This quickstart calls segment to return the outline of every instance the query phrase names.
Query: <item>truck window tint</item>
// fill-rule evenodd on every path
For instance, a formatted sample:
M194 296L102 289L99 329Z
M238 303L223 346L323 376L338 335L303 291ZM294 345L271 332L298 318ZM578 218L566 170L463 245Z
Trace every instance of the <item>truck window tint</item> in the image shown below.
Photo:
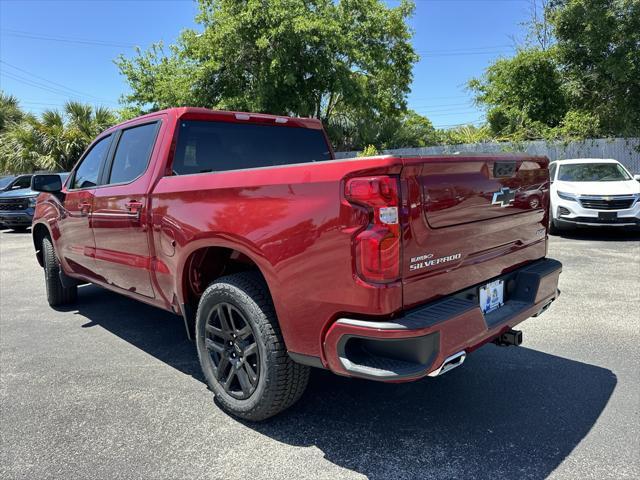
M140 176L146 169L155 140L157 128L157 123L151 123L127 129L123 131L118 143L113 162L109 179L109 183L122 183L129 182Z
M322 130L294 127L248 124L207 121L184 121L180 123L177 146L173 164L174 173L180 175L303 163L329 160L332 157Z
M97 184L101 165L105 158L109 149L111 136L107 136L96 143L84 158L75 173L71 188L75 189L95 187Z
M22 176L17 179L14 182L11 187L13 189L18 189L29 188L31 184L31 176Z

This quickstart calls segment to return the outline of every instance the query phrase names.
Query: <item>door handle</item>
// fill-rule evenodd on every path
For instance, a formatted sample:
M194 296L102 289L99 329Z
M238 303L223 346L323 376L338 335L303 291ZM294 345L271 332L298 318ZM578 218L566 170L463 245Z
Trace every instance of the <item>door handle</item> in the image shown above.
M91 209L91 203L85 202L79 202L78 207L80 216L87 216L89 213Z
M140 202L133 200L125 204L125 206L127 209L136 220L140 220L143 204Z

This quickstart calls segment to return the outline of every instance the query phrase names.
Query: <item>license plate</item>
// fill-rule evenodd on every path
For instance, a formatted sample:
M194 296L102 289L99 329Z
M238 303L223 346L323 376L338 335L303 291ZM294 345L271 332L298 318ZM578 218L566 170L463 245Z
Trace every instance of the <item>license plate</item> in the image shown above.
M497 280L486 285L480 288L479 297L480 306L483 313L489 313L503 306L504 302L504 282L501 280Z
M610 221L615 221L617 218L617 212L598 212L598 218L599 220Z

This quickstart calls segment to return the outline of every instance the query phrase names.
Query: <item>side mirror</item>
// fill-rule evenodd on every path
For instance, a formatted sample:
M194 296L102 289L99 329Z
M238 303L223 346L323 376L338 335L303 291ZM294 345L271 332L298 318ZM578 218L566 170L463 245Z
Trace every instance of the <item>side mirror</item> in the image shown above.
M57 193L61 192L62 188L62 182L60 176L56 174L37 174L32 177L31 185L31 189L38 192Z
M637 181L640 182L640 174L635 174L633 178Z

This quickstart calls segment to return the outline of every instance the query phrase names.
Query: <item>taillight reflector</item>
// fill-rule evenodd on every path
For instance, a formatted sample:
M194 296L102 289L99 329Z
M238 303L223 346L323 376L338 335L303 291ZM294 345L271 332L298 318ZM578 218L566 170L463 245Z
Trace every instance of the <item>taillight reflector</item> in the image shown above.
M400 270L400 231L398 210L399 204L399 191L397 178L389 176L356 177L348 180L345 186L345 196L348 201L366 207L371 214L369 223L366 227L355 234L354 241L357 274L366 281L377 283L388 283L398 279Z

